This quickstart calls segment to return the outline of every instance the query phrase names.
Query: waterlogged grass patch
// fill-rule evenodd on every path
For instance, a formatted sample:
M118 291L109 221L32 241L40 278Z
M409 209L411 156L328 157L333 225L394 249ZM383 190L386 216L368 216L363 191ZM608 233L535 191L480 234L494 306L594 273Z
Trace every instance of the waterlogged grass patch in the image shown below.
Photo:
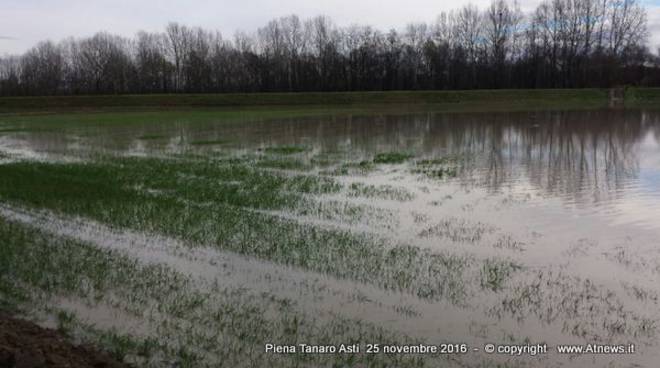
M284 344L308 343L339 344L363 343L367 339L390 344L423 343L364 321L333 315L322 317L305 315L304 309L297 308L296 301L265 292L254 292L242 287L223 287L216 283L208 285L190 276L184 275L165 265L140 263L119 252L101 249L92 244L58 237L34 228L0 219L0 235L4 242L0 252L0 264L7 267L0 268L0 290L6 290L6 285L18 285L30 299L11 299L19 306L30 312L42 311L55 316L60 329L82 341L94 343L109 351L118 359L143 367L179 366L184 367L240 366L248 355L256 366L287 367L291 366L364 365L414 367L438 364L438 357L426 356L376 354L338 355L266 354L263 348L265 343L274 341ZM133 334L121 327L104 327L79 317L76 310L56 302L61 298L82 300L86 308L94 309L104 305L109 307L122 318L140 319L140 333ZM391 254L393 263L405 260L417 250L401 249ZM0 300L5 301L12 297L2 293ZM405 276L398 274L399 282L405 284Z
M0 135L3 134L14 133L27 131L22 128L0 128Z
M21 128L15 127L17 128L0 128L0 135L6 134L21 133L28 133L49 132L54 130L52 129L47 128L31 127L19 127Z
M453 178L457 176L459 171L458 161L456 157L442 157L438 158L418 160L410 171L414 174L421 174L431 179L442 179Z
M501 234L497 239L493 245L495 248L512 250L521 252L525 250L525 243L517 239L510 234Z
M417 160L415 163L416 166L426 166L449 165L453 165L457 164L458 160L458 158L453 156L446 156L442 157L438 157L429 159L425 159Z
M330 178L307 175L283 175L256 170L249 163L231 161L220 164L216 159L212 162L197 162L143 158L124 158L83 164L14 163L0 166L0 199L16 204L52 210L74 216L83 216L109 225L162 234L182 240L191 245L200 244L211 245L246 255L329 274L336 277L371 283L384 288L402 291L426 298L446 299L459 304L470 292L470 285L480 285L470 274L481 267L479 262L470 257L430 251L407 245L393 247L383 239L371 235L306 223L254 210L298 208L304 204L305 194L338 193L342 187ZM385 195L406 196L396 191L384 190ZM151 195L155 190L163 195Z
M334 150L324 150L317 153L311 158L318 162L334 163L335 164L341 163L352 157L352 153L350 151Z
M415 156L408 153L398 152L386 152L384 153L379 153L374 156L373 162L376 164L399 164L404 162Z
M118 285L134 286L140 288L141 299L131 298L133 302L138 303L146 298L167 295L167 290L181 286L185 279L181 277L169 278L167 286L160 283L159 276L167 270L162 266L155 265L136 268L137 261L108 250L103 250L68 239L58 239L48 234L27 226L0 219L0 233L3 239L3 250L0 256L0 261L3 266L0 279L3 284L26 285L35 289L39 293L29 293L30 297L46 298L50 295L61 294L84 298L89 301L100 300L107 296L107 292ZM115 295L121 298L128 297L129 290L114 290ZM133 280L141 280L139 285L134 285Z
M0 188L0 196L12 197L38 207L57 208L63 207L74 213L78 212L89 213L92 205L104 206L108 209L119 207L132 207L144 202L143 193L133 188L147 188L151 190L170 194L156 199L159 206L170 208L182 200L189 203L209 203L258 208L282 208L294 205L304 193L313 194L338 192L342 187L330 178L306 175L292 176L260 170L254 167L254 162L234 158L200 161L166 160L146 158L116 158L94 164L88 163L51 164L31 162L14 163L1 167ZM38 175L40 171L46 176Z
M550 269L522 273L515 283L508 285L507 293L500 293L501 299L497 306L490 310L496 316L510 316L522 321L533 316L549 324L558 323L563 325L564 330L572 335L592 341L615 338L625 338L650 341L655 336L658 326L654 318L634 309L629 309L615 293L588 279L568 275L560 270ZM494 275L486 276L486 279L497 280L500 272L489 267L484 273ZM486 286L491 283L486 281Z
M0 135L55 127L77 146L95 142L120 146L117 156L101 156L90 147L90 155L72 154L86 162L65 160L35 162L3 160L0 166L0 203L2 213L21 221L31 216L35 227L0 221L0 310L22 312L37 308L56 318L61 329L85 342L95 342L136 367L295 366L443 366L455 363L422 355L388 355L360 356L263 354L266 341L286 343L306 342L327 344L350 342L409 343L417 340L400 334L423 334L443 334L453 315L469 316L466 341L474 337L527 341L526 332L546 325L562 337L579 341L657 343L657 289L632 282L615 288L566 274L576 264L569 258L567 267L524 265L533 247L547 244L508 221L510 213L500 212L505 218L477 222L503 205L515 212L514 199L498 200L504 193L482 192L482 183L447 181L471 172L473 155L426 157L415 139L396 140L406 145L388 148L370 137L348 140L336 135L300 141L310 146L287 145L258 149L275 143L239 121L274 117L269 113L195 112L80 114L12 117ZM621 247L597 255L629 270L656 274L655 261L635 253L633 247ZM192 124L231 122L229 144L225 146L220 126L194 128ZM496 366L514 361L492 362L481 356L457 366ZM108 238L110 233L127 235L125 253L107 250L120 243ZM151 244L154 236L177 245L171 253ZM36 149L51 134L20 137ZM121 125L126 131L105 138L103 124ZM128 151L143 155L152 146L160 157L121 157ZM404 152L384 152L374 156L374 148L417 152L417 158ZM180 137L179 145L163 147L169 137ZM469 133L482 134L478 116ZM116 312L116 318L103 318L106 311ZM428 141L435 147L443 146L442 141ZM234 133L242 143L233 147ZM479 150L468 143L468 151Z
M651 289L644 287L632 284L628 282L622 282L622 286L625 290L628 296L640 301L651 304L657 305L660 298L657 292Z
M305 171L310 170L314 167L300 160L291 159L287 158L264 158L257 161L257 165L258 167L278 169L287 170L294 170Z
M438 167L434 168L430 168L414 169L411 171L415 174L422 174L429 178L434 179L441 179L452 178L457 176L458 172L456 168L449 168Z
M318 167L326 168L328 167L340 165L346 158L347 154L343 153L319 153L310 158L310 164L314 165Z
M351 162L342 164L333 170L324 171L322 174L329 175L337 176L358 175L363 175L367 174L375 169L375 166L372 161L363 160L358 162Z
M481 271L481 284L482 288L497 291L504 289L505 284L513 273L521 269L522 267L512 262L504 262L497 260L487 259L483 264Z
M205 146L222 145L228 143L228 141L227 140L219 139L214 139L212 140L195 140L190 142L191 145L198 146Z
M298 216L310 216L319 219L333 221L339 224L364 225L380 228L384 227L390 229L394 227L398 224L398 218L396 212L391 210L380 208L376 206L361 204L354 204L347 201L307 199L302 205L292 210L292 213Z
M165 135L152 134L148 134L146 135L142 135L137 138L140 140L161 140L169 138Z
M481 222L474 222L460 218L454 217L449 217L437 223L426 228L419 233L418 236L425 238L433 237L446 238L456 242L475 243L481 240L484 235L493 233L497 230L493 227Z
M267 147L265 150L266 153L282 155L288 155L300 153L307 151L307 147L297 146L274 146L270 147Z
M415 194L403 187L397 187L390 185L369 185L361 183L352 183L347 190L349 190L348 195L351 197L357 197L376 198L400 201L409 201L415 199Z
M173 109L146 111L114 111L80 112L73 112L49 114L19 114L3 117L5 123L13 125L29 125L37 128L48 127L59 129L77 129L81 127L125 126L134 127L138 125L160 127L164 125L187 123L193 124L206 123L219 123L240 121L249 122L272 119L331 115L342 111L349 112L355 110L351 108L330 108L317 107L257 108L242 109L232 108L217 108Z

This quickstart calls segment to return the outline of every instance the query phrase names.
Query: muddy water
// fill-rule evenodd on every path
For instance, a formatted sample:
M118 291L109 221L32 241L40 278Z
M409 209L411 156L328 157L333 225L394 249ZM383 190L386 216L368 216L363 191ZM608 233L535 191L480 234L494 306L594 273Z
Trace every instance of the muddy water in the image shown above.
M656 111L602 110L598 111L457 114L424 113L400 115L370 115L317 117L258 121L188 123L181 121L165 124L152 123L88 126L0 134L3 156L43 159L64 155L68 158L99 152L111 152L135 155L153 155L176 152L210 153L219 152L237 154L254 152L269 146L296 145L311 148L305 156L328 155L336 160L357 161L372 158L375 153L395 151L409 153L417 160L449 156L458 158L460 169L457 179L424 183L403 170L391 169L393 179L409 189L426 186L433 187L434 192L451 194L457 190L469 195L461 202L480 196L469 192L478 190L486 195L503 196L503 203L491 205L492 209L504 210L510 207L530 209L523 217L530 226L559 231L574 224L552 218L565 212L583 220L596 219L614 228L631 224L642 231L659 229L660 197L660 114ZM360 181L379 183L384 179L377 175ZM465 207L474 203L460 203Z
M523 269L504 284L503 291L480 293L463 306L434 302L308 273L223 254L212 254L233 265L239 275L252 275L251 287L300 298L304 308L340 313L426 340L455 340L481 346L488 342L528 341L532 343L636 343L638 354L623 356L591 356L577 360L553 356L522 361L531 364L581 366L600 366L616 358L619 366L638 365L652 367L658 357L660 268L660 113L656 111L597 111L457 114L424 113L400 115L344 115L249 122L140 124L133 127L91 126L27 133L0 135L0 160L27 159L83 159L96 152L146 156L191 153L206 155L234 155L257 154L272 146L293 145L306 147L306 151L286 158L308 163L310 173L321 174L344 163L370 160L379 152L404 152L413 156L403 163L382 165L367 173L336 176L343 184L386 185L408 195L399 198L368 198L352 196L347 192L313 198L320 202L342 201L360 205L369 205L392 215L357 223L339 217L322 219L286 212L279 215L319 226L339 227L388 239L393 244L408 244L435 250L466 254L479 259L499 258L512 260ZM450 157L456 174L438 178L413 171L419 161ZM161 261L185 268L205 256L196 253L184 262L146 249L141 251L132 250L134 256L150 261ZM320 282L326 298L319 304L316 292L297 290L300 279ZM257 271L281 275L277 284L259 279ZM526 296L537 278L542 291L537 299ZM369 303L357 303L346 291L367 295ZM408 317L395 312L400 305L414 311ZM100 233L84 240L108 237ZM320 157L330 163L316 165ZM482 355L467 364L489 357ZM128 242L120 237L114 243Z

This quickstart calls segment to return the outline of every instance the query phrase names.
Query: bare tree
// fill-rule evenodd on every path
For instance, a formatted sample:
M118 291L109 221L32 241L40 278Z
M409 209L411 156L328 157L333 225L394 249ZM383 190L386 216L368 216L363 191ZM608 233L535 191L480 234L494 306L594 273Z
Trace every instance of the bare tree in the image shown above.
M491 5L482 11L472 4L439 15L433 24L411 23L402 30L390 30L385 33L369 26L355 25L339 28L326 15L303 20L294 15L274 19L253 33L237 32L232 40L224 40L219 32L169 23L161 33L140 32L130 39L101 32L89 38L40 43L19 57L8 56L0 59L0 95L120 93L303 91L422 89L597 87L607 87L620 84L660 85L660 66L645 44L648 34L645 8L636 0L545 0L530 14L524 16L515 0L491 0Z
M166 28L168 53L170 58L174 65L174 89L177 91L181 91L185 87L184 83L183 66L185 60L188 55L191 39L192 37L191 32L187 27L174 22L168 24Z
M469 75L470 79L465 84L470 88L475 88L477 80L477 62L481 61L480 57L484 48L483 27L483 18L482 14L476 6L470 4L463 7L458 11L454 25L453 35L457 46L466 55L466 59L469 69Z
M39 94L52 95L57 94L63 80L64 60L60 49L53 42L48 41L40 43L24 54L21 61L23 76L23 85L27 93L32 94Z
M23 94L21 90L22 89L21 82L21 65L19 57L13 56L9 56L4 58L0 58L0 95L6 96Z
M166 57L167 51L167 39L165 34L155 33L139 32L137 35L135 55L137 72L140 80L140 87L142 92L152 93L162 91L167 92L171 87L170 76L172 71L171 64L169 64Z
M612 54L620 56L622 52L634 45L644 42L647 36L646 19L646 13L643 7L635 0L612 0L609 4L609 18L610 22L609 43L609 47Z

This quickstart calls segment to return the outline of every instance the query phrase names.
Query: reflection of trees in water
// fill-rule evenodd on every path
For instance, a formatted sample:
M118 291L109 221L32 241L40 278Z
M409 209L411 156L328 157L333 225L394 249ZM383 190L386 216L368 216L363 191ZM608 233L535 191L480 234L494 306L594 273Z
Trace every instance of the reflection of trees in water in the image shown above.
M570 196L579 202L600 200L602 195L614 195L639 173L638 144L650 133L658 137L660 130L660 122L656 113L644 113L637 111L600 111L475 114L422 114L414 115L338 118L313 124L296 123L298 131L287 130L287 136L307 136L323 150L334 150L346 146L357 158L370 157L374 152L390 150L412 151L425 156L455 155L461 159L463 168L460 177L464 183L483 185L494 191L500 190L503 186L528 183L550 195ZM313 139L308 129L310 125L314 127Z
M649 126L649 128L652 132L655 141L660 142L660 124L658 124L660 117L657 112L650 113L646 112L642 114L642 121L645 126Z
M448 137L443 139L449 152L475 158L460 177L465 182L476 182L496 191L507 185L524 184L525 180L534 187L543 189L547 194L573 196L577 201L590 200L579 196L593 196L592 200L597 201L606 193L614 194L628 182L639 174L639 164L637 154L637 146L651 130L657 135L660 126L658 116L631 111L586 111L582 112L549 112L517 114L465 115L460 117L440 116L432 135Z
M642 140L646 129L642 126L639 113L608 112L596 114L579 114L558 117L547 129L542 129L540 133L540 149L537 158L530 154L527 158L526 168L537 171L528 175L534 184L545 189L549 192L577 195L594 195L593 201L598 201L604 193L616 194L631 179L637 176L639 169L636 145ZM547 172L543 174L544 167Z
M638 145L649 133L660 142L660 122L658 113L620 110L593 111L514 113L437 114L415 114L337 117L329 119L294 119L284 123L262 123L258 129L261 141L270 144L310 144L322 151L349 150L354 160L372 157L375 152L390 151L410 151L422 156L455 155L462 161L461 181L467 185L483 185L495 192L509 185L528 184L550 195L570 196L578 202L600 200L602 195L614 195L639 173ZM246 139L255 132L242 131Z
M660 114L653 112L614 110L597 111L516 113L434 114L430 113L391 115L364 115L285 119L274 121L195 124L177 123L168 127L161 125L140 125L139 134L156 133L190 141L197 139L224 139L234 142L234 146L252 149L258 146L297 144L314 148L313 152L347 152L346 159L355 161L371 158L376 152L393 151L408 151L426 157L453 155L461 160L460 180L467 185L480 184L495 192L508 185L529 184L551 195L569 196L578 201L598 201L602 195L614 195L639 173L638 144L647 136L660 142ZM121 126L117 129L99 129L83 139L95 149L108 146L120 149L134 147L136 132ZM28 141L34 146L44 147L65 146L67 140L54 134L34 134Z
M73 137L45 129L38 129L28 130L29 128L20 126L16 129L26 129L24 132L22 131L6 136L0 135L0 142L9 147L26 150L38 153L61 154L66 153L67 149L77 143Z

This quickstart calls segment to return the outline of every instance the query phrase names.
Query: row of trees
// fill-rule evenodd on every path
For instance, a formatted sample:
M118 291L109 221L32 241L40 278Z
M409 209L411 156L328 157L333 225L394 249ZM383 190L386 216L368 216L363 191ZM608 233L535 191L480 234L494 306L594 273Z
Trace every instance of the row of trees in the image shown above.
M523 14L517 4L502 0L494 0L485 11L469 4L458 10L441 14L433 24L419 23L409 24L404 30L384 32L365 26L338 27L325 15L303 21L294 15L273 20L252 34L238 32L231 41L216 33L171 22L162 33L140 32L131 39L100 32L89 38L40 43L22 55L0 58L0 95L112 94L119 93L310 91L506 88L545 88L606 87L618 84L660 85L659 59L646 46L647 33L645 8L635 0L545 0L531 14Z

